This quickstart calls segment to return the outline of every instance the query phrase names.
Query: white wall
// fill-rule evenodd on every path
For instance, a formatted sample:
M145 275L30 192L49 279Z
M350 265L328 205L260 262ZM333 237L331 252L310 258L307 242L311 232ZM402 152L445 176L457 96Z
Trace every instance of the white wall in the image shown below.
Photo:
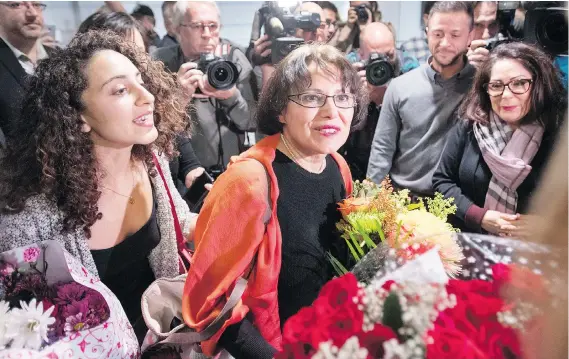
M46 24L56 26L58 40L65 44L71 39L80 23L104 4L103 1L46 1L48 6L44 14ZM261 5L263 1L219 1L218 5L221 12L221 20L223 25L221 35L244 46L248 46L254 13ZM383 20L393 23L396 29L398 43L418 35L421 30L420 24L421 12L420 1L379 1L379 7L383 14ZM161 10L162 1L141 1L140 3L150 6L156 15L156 31L162 37L165 33ZM338 8L341 18L346 19L349 6L348 1L332 1ZM130 13L138 2L132 1L122 1L125 7Z

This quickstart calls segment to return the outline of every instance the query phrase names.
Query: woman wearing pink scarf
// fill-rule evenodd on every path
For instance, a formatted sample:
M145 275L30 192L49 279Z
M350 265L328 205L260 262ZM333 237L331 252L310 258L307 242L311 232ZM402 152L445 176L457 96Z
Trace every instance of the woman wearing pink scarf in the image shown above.
M550 57L540 50L530 45L522 43L506 43L495 48L488 59L477 72L472 88L459 109L460 120L450 134L438 168L433 177L433 187L448 198L453 197L457 206L456 225L465 231L487 232L498 235L523 235L525 221L520 213L526 213L529 200L538 183L540 175L552 150L559 126L567 107L567 95L559 74L555 68Z

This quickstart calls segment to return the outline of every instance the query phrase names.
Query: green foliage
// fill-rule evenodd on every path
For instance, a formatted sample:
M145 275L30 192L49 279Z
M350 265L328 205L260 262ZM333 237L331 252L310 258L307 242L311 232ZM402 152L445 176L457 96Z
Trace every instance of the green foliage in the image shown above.
M399 296L395 292L391 292L385 300L383 308L382 324L391 328L395 333L399 333L399 329L403 327L402 312L401 303L400 305Z
M443 221L447 222L448 215L455 214L457 209L457 206L453 204L454 198L445 199L441 193L437 192L432 200L430 197L426 199L428 210L429 212L437 217Z

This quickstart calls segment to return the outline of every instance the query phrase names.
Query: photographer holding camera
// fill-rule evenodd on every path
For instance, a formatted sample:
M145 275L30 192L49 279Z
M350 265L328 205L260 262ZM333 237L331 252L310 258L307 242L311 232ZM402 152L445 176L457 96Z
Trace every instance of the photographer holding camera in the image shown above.
M340 26L328 44L336 47L341 51L348 53L354 49L359 47L359 37L361 32L369 23L381 21L381 13L378 9L377 1L350 1L350 7L348 12L347 21L341 28Z
M498 6L496 1L476 1L472 3L474 15L474 22L473 39L469 47L469 51L467 53L467 57L470 64L476 68L478 68L488 59L490 51L488 47L490 41L494 41L499 40L499 35L500 25L497 16Z
M251 63L260 68L260 82L264 85L274 71L274 65L287 55L291 50L305 42L325 42L327 38L326 28L327 24L324 20L324 10L314 2L304 2L294 9L294 14L290 14L289 9L279 7L271 2L266 2L256 15L260 18L255 20L252 36L252 41L248 52ZM265 34L260 36L260 27L264 28Z
M253 75L252 68L243 51L228 41L220 39L220 19L219 10L215 2L179 2L174 6L173 21L180 39L179 45L159 49L152 55L157 59L162 61L169 70L178 74L178 81L185 90L188 102L192 104L193 115L196 120L196 130L191 139L191 143L200 162L214 177L223 171L231 156L236 155L244 150L245 132L251 128L255 103L250 81Z
M363 127L350 134L348 140L340 153L345 157L351 169L353 178L360 180L365 179L374 134L386 90L390 81L394 78L402 74L420 66L418 60L395 47L396 42L395 35L390 25L380 22L375 22L368 25L362 32L359 39L360 48L347 55L347 59L358 72L362 83L366 83L370 101L367 118Z

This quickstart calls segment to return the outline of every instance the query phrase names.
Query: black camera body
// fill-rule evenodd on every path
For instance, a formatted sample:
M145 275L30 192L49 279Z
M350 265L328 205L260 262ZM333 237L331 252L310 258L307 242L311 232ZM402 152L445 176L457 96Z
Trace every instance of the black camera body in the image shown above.
M486 44L484 48L491 52L491 51L499 45L503 43L507 43L513 41L509 39L505 39L501 40L496 37L495 37L486 41Z
M320 25L321 21L319 13L302 12L295 14L291 13L290 9L283 7L279 7L277 2L267 0L258 12L260 16L263 20L256 25L254 20L254 26L263 26L272 43L271 50L271 63L275 64L279 62L293 50L304 43L304 39L295 37L295 30L299 28L305 31L311 32L315 32Z
M568 19L569 11L567 7L567 2L561 1L527 1L523 2L515 1L498 1L498 20L500 24L500 32L509 40L516 40L538 45L551 55L567 55L569 46L568 39ZM522 7L525 11L525 20L516 19L516 11ZM488 43L486 48L491 50L504 41L491 40Z
M368 22L369 18L369 16L366 5L365 4L361 4L354 8L355 12L356 11L359 24L360 23L365 24Z
M568 21L569 11L567 7L537 7L527 11L524 26L523 38L525 42L538 44L546 51L552 55L567 55L569 47L568 36Z
M389 61L388 55L377 53L371 53L369 59L364 62L366 73L366 78L369 83L373 86L380 86L384 85L389 82L392 78L396 76L394 67Z
M221 90L225 90L234 86L238 80L239 76L237 66L230 61L217 57L213 54L209 53L200 53L200 59L198 63L198 69L207 75L208 82L214 89Z

